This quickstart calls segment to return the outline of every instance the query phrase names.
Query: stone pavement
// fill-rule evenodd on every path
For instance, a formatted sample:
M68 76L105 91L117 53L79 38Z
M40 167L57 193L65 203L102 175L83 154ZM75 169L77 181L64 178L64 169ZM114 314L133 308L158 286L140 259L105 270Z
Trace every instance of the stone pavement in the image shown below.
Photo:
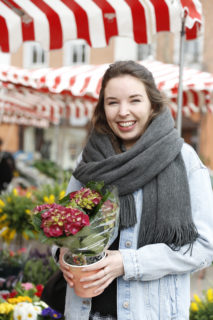
M210 288L210 287L213 288L213 265L209 267L198 272L193 273L191 276L191 298L193 298L193 294L198 294L196 295L202 296L203 289L204 290L206 290Z

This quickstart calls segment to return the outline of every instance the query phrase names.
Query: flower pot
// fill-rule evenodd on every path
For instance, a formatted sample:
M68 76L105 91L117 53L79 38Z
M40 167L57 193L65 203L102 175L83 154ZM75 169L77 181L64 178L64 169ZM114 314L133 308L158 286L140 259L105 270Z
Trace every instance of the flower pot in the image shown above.
M83 273L82 269L88 266L88 264L86 265L76 266L78 265L72 265L64 261L65 264L69 266L70 270L70 271L73 275L74 290L77 296L84 298L91 298L96 296L100 294L101 293L95 294L94 295L94 291L99 287L85 288L83 286L90 282L80 282L80 279L83 278L88 277L94 274L100 270L88 271L84 271ZM105 258L106 254L104 252L104 256L98 261L94 263L93 263L89 265L94 265L98 266L99 263Z

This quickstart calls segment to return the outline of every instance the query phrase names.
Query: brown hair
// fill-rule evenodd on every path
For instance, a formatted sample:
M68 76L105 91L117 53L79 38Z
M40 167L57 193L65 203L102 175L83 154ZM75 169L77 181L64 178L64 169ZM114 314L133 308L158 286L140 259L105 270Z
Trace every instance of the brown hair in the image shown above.
M92 124L96 131L103 133L108 133L112 137L112 132L107 122L105 114L104 105L104 91L107 84L109 80L113 78L120 77L125 75L129 75L134 77L140 80L144 84L148 98L149 98L151 105L153 111L147 125L148 126L152 119L157 115L162 112L166 104L166 100L161 93L157 88L152 74L149 70L142 65L133 61L129 60L130 61L119 61L114 63L109 66L104 75L102 80L102 84L99 96L99 99L94 112L92 119Z

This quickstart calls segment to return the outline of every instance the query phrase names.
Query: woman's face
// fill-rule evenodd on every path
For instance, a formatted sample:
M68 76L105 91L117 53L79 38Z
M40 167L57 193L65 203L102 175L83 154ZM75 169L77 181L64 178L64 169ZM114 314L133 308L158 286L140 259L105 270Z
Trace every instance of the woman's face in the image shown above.
M138 139L143 133L147 122L151 113L151 104L148 98L145 88L144 84L138 79L132 76L128 75L118 77L114 78L108 81L104 91L104 106L106 117L108 124L116 136L118 136L123 142L126 148L127 149L131 148Z

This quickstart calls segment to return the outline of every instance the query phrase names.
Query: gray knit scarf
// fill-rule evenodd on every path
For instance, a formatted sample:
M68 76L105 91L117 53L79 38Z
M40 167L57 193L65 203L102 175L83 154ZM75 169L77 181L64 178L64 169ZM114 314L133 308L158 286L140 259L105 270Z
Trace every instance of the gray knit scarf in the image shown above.
M160 243L164 243L168 245L174 250L179 250L182 245L189 244L190 249L198 236L197 231L192 219L189 188L185 165L181 155L181 150L183 143L183 139L179 137L177 131L174 127L174 123L169 109L166 109L152 121L144 133L131 149L117 155L108 136L93 131L84 149L82 159L73 174L81 183L85 184L89 181L104 181L106 185L114 185L118 188L120 200L120 228L126 228L134 225L137 221L133 192L141 188L143 189L143 210L140 225L138 240L138 248L148 244Z

